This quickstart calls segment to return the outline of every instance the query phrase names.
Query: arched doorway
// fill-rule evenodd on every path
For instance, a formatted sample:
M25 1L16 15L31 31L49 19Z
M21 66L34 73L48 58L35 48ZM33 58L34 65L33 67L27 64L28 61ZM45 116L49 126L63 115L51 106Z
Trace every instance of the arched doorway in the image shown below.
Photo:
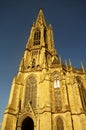
M34 130L34 125L33 120L29 117L27 117L27 119L26 117L22 123L22 125L21 130Z

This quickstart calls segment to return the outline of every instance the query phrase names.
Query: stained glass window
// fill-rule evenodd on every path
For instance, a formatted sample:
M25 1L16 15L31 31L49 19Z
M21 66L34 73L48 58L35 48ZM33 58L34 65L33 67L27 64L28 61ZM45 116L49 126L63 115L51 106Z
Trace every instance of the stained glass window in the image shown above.
M28 103L28 100L34 109L36 107L36 103L37 89L37 82L35 78L36 77L30 76L32 77L29 77L26 83L26 87L25 96L25 105L29 104Z
M60 82L59 77L57 73L55 73L54 76L54 91L55 105L55 109L56 111L60 111L62 108L62 104L61 95L60 86Z

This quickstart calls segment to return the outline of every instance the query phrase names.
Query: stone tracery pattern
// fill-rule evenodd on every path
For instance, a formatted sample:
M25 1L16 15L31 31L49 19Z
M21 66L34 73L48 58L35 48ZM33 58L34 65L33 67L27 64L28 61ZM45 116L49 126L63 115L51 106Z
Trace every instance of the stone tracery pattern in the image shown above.
M37 82L35 78L36 77L30 76L32 77L29 77L26 83L26 87L25 96L25 105L29 104L28 103L28 101L29 101L32 107L35 108L36 106L36 102L37 88Z

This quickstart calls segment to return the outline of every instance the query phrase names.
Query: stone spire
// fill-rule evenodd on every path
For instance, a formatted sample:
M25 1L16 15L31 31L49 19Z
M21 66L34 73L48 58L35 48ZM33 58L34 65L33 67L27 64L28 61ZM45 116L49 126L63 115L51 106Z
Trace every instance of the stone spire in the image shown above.
M44 17L43 11L44 10L40 9L37 17L36 24L37 25L42 25L46 26L45 18Z

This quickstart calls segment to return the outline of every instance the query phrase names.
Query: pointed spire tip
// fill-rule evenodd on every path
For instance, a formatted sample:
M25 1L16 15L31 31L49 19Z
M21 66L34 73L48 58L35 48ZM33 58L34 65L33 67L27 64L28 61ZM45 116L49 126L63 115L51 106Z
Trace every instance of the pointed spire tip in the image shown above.
M40 8L36 22L36 25L42 25L46 26L46 24L43 12L42 8Z

